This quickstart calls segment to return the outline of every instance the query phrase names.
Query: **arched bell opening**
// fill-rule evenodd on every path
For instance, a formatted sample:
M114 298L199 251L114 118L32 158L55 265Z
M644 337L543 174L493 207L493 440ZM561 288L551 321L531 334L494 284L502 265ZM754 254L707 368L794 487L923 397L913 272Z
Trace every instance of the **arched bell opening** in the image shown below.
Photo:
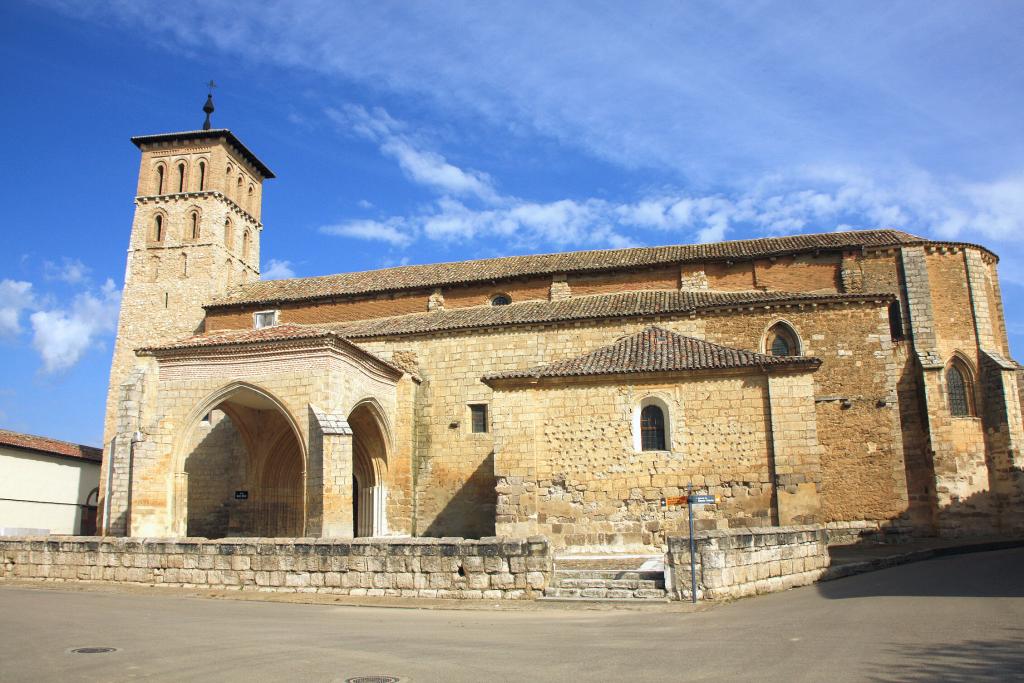
M237 536L248 537L294 537L303 535L305 515L305 461L303 447L293 422L280 404L262 391L243 385L215 397L201 408L186 442L176 486L175 527L179 533L210 538Z
M382 536L387 534L386 513L386 494L385 477L387 465L387 440L385 434L386 427L375 406L370 403L363 403L356 407L347 420L352 431L353 475L353 528L355 536Z

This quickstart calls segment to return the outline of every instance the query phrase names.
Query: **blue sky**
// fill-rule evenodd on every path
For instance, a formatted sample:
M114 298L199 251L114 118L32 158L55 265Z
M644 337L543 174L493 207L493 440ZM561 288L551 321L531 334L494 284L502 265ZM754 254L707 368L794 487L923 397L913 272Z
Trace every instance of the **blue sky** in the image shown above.
M0 426L98 445L138 162L130 136L199 127L206 80L217 81L215 126L230 128L278 174L264 189L264 274L306 276L395 265L535 252L687 242L886 226L932 237L984 243L1003 257L1000 268L1012 345L1019 356L1024 345L1024 116L1024 6L1017 2L474 3L131 1L101 3L60 0L27 3L11 0L0 5L0 123L8 134L0 176L4 205L0 260Z

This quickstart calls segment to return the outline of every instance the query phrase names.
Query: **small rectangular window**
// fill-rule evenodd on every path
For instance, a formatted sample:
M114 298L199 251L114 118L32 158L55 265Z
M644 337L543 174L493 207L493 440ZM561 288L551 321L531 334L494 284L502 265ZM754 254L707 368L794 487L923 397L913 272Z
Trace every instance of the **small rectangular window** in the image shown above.
M475 404L470 406L472 421L472 433L484 433L488 432L488 425L487 404Z
M277 324L277 311L265 311L254 313L254 329L260 329L273 326Z

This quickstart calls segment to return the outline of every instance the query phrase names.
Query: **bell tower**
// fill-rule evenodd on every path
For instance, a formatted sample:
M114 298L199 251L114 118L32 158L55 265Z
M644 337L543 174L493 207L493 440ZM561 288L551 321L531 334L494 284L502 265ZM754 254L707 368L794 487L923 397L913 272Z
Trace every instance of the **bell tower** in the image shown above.
M122 463L114 445L126 430L137 439L144 425L133 424L125 414L124 385L145 374L149 361L134 354L137 349L179 339L202 331L205 304L224 293L232 286L259 279L262 182L275 176L230 130L211 127L210 117L214 109L212 91L203 108L207 117L201 130L131 137L141 154L134 214L129 241L125 279L107 398L100 491L104 533L119 535L126 533L126 521L118 518L116 501L108 500L105 494L108 487L118 496L127 490L128 463Z

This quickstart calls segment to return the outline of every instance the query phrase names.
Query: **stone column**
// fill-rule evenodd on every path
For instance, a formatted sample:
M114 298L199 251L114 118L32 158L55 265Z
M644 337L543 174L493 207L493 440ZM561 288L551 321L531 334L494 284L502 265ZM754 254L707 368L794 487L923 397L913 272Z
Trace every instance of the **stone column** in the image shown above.
M311 422L311 432L318 431L315 443L319 452L314 465L314 458L310 458L310 470L318 469L319 475L307 473L307 489L311 498L319 494L319 504L307 503L307 534L327 537L354 538L353 513L353 464L352 431L345 418L339 415L326 413L310 406L314 418ZM315 480L319 480L319 491L314 490ZM314 442L311 437L311 457Z
M817 436L813 376L809 371L798 374L773 374L768 377L769 405L771 421L771 446L774 460L774 474L779 524L783 526L815 523L821 521L821 505L819 493L821 482L820 447Z

